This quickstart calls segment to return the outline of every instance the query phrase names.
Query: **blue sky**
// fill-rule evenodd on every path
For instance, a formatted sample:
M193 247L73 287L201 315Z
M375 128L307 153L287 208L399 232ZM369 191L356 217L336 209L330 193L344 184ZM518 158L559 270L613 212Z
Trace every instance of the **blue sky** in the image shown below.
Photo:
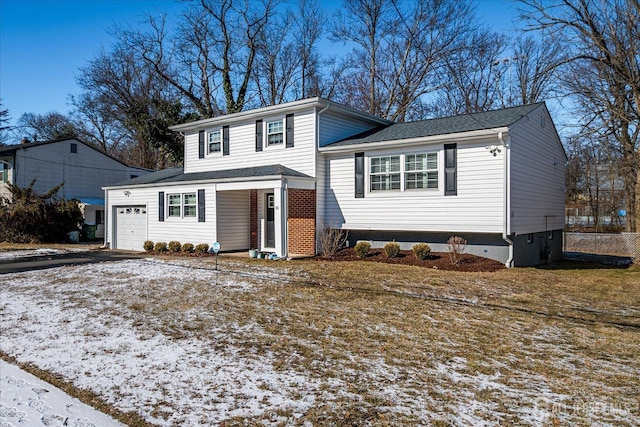
M79 69L98 53L101 47L108 49L112 40L108 31L115 24L128 24L135 25L141 22L148 11L154 14L166 13L169 17L177 14L186 4L171 0L0 0L0 96L4 110L8 108L13 122L26 112L41 114L52 111L67 113L69 109L69 96L80 92L75 81ZM513 22L517 16L516 6L509 0L477 0L479 15L497 31L507 32L513 29ZM331 8L339 7L340 0L323 1Z

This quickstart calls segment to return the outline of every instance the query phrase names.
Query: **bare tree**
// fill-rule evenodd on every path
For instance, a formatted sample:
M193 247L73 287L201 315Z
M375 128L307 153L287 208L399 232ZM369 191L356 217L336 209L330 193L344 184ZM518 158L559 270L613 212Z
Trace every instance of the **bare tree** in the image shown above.
M78 131L72 120L68 117L58 112L49 112L44 114L26 113L19 118L16 128L20 134L34 142L76 137L78 136Z
M182 97L203 117L212 117L220 114L242 111L246 103L254 70L254 63L265 31L275 12L275 0L267 0L251 2L239 0L200 0L184 14L177 32L173 35L167 35L164 18L147 17L149 30L145 32L130 29L119 32L119 39L133 49L164 79L177 89Z
M134 165L150 168L161 168L181 162L183 153L182 140L180 136L169 130L169 126L184 121L187 117L174 88L158 76L139 55L125 44L117 44L110 53L102 51L85 67L81 68L78 83L86 91L76 102L77 112L86 119L94 123L93 130L104 131L108 126L115 131L116 140L104 141L105 135L94 135L93 139L104 145L105 151L118 156L123 160ZM126 130L126 137L120 133Z
M485 111L501 105L501 84L505 71L501 60L507 47L507 42L503 35L486 30L480 29L469 34L461 48L455 53L444 59L444 64L437 76L441 85L438 94L437 111L441 114L452 115Z
M12 129L12 127L9 123L9 109L2 109L2 99L0 99L0 145L5 145L10 138L9 133Z
M564 83L577 98L580 111L584 113L582 122L585 128L601 136L600 140L619 155L620 161L618 167L625 183L626 209L628 216L626 231L637 231L640 224L638 209L640 202L640 157L638 153L640 89L640 4L638 0L557 0L552 4L547 1L535 0L521 0L525 7L524 15L531 23L531 28L552 33L562 41L567 52L568 71L564 73Z
M435 72L444 59L460 49L460 42L472 28L474 13L469 2L442 0L421 0L412 2L397 0L350 0L345 3L345 14L338 14L338 23L333 31L333 38L337 41L349 42L356 46L350 56L351 71L341 88L344 94L340 100L350 105L393 120L404 121L410 116L415 119L415 107L424 105L424 97L438 89Z

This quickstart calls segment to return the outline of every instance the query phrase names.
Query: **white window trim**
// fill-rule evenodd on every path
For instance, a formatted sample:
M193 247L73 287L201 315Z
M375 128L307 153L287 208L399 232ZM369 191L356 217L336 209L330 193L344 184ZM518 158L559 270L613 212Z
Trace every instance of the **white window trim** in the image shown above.
M223 132L222 128L215 128L207 131L206 132L205 140L206 142L206 147L207 155L216 156L222 155L223 149ZM217 151L211 151L210 148L210 135L214 133L219 131L220 139L219 143L220 149Z
M186 191L184 192L180 192L170 193L166 195L166 200L165 219L170 221L175 220L175 221L182 220L197 220L198 212L198 206L197 191ZM185 206L195 206L195 216L185 216ZM180 196L180 205L170 205L169 202L171 196ZM170 206L179 206L180 210L180 215L170 215ZM187 195L195 195L195 203L186 205L185 200Z
M441 153L443 152L443 147L426 150L416 150L400 152L368 153L365 155L367 159L366 164L365 182L366 190L366 194L373 197L384 197L395 196L405 193L415 193L425 195L430 195L434 196L443 194L443 187L441 184L444 178L444 168L442 163L444 157ZM406 173L421 172L423 171L406 171L406 155L430 154L435 153L437 157L437 162L438 184L437 188L428 188L406 189ZM400 156L400 189L386 190L371 190L371 159L383 157L395 157ZM429 171L433 172L433 170L424 170Z
M286 117L282 116L277 117L273 117L263 120L263 150L273 150L284 149L286 146ZM277 122L278 121L282 122L282 143L273 144L269 144L268 141L269 135L268 131L269 127L269 123Z

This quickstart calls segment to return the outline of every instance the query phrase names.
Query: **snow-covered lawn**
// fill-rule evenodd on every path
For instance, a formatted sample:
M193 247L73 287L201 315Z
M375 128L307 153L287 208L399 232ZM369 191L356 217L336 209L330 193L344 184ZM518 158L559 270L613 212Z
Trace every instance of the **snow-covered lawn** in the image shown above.
M121 412L135 412L151 423L161 425L190 425L241 424L246 421L269 425L384 424L523 425L560 424L639 425L638 331L548 319L517 311L505 312L418 298L407 294L364 292L306 284L304 270L284 262L255 266L222 260L220 271L214 271L211 263L197 259L158 260L148 259L66 267L0 276L1 351L22 363L29 363L61 377L79 389L90 390Z

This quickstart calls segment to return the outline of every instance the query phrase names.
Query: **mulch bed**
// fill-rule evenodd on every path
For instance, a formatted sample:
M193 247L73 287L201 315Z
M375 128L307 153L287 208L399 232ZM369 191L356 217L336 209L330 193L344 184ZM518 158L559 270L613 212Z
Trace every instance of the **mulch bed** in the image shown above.
M418 260L415 256L412 251L408 250L401 251L397 257L391 258L387 257L383 249L371 249L367 257L361 258L356 254L353 248L345 248L336 253L333 257L329 258L321 257L316 257L317 260L330 261L366 261L393 264L411 265L440 270L449 270L471 272L492 272L506 268L504 264L497 261L468 254L464 254L460 255L460 261L457 265L453 265L450 260L448 253L432 253L428 259L424 260Z

